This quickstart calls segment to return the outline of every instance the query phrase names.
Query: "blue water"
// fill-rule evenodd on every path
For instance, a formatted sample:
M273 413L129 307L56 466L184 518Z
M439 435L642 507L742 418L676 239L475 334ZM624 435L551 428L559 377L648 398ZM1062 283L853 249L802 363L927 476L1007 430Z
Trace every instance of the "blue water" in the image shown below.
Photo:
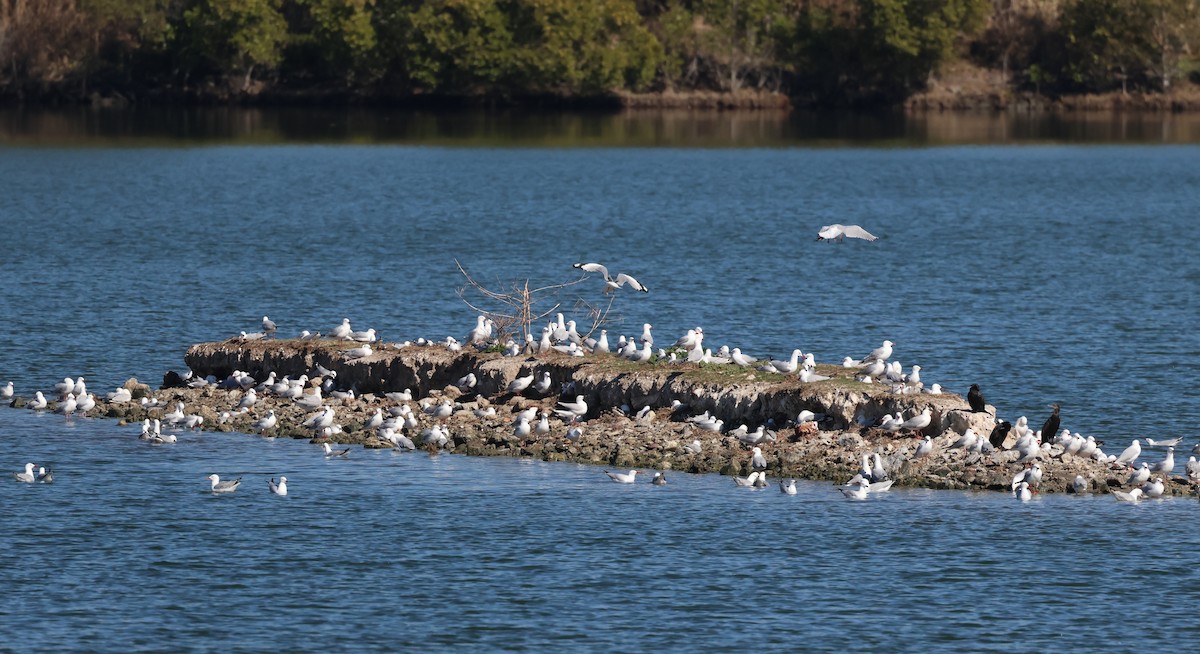
M702 324L710 342L777 357L797 346L826 363L864 355L886 338L896 342L895 357L951 391L979 382L1002 416L1041 422L1051 401L1063 404L1063 426L1120 442L1136 436L1195 436L1200 346L1196 339L1200 182L1195 146L695 149L571 149L307 146L0 148L0 314L9 337L0 340L0 377L25 394L82 373L95 391L180 368L187 345L255 330L266 313L287 333L329 329L346 317L393 340L467 334L475 315L456 297L456 258L478 277L500 285L528 277L535 286L574 279L573 261L595 259L637 276L652 293L618 297L612 331L633 334L649 321L662 341ZM151 448L114 423L0 411L7 472L29 461L53 463L59 480L54 486L0 485L5 516L0 637L50 641L66 649L321 649L778 649L989 650L1111 643L1127 650L1194 637L1195 567L1194 501L1172 500L1131 508L1103 498L1046 497L1023 506L1008 496L909 491L855 503L816 483L790 499L775 490L738 492L722 477L674 475L668 488L619 487L588 466L357 451L348 462L325 462L306 444L218 434L186 435L176 447ZM859 223L881 236L877 243L815 243L816 229L831 222ZM210 471L247 480L231 498L203 493ZM269 497L264 479L287 474L293 495ZM582 294L596 300L600 284L593 278ZM1146 606L1154 619L1125 615Z

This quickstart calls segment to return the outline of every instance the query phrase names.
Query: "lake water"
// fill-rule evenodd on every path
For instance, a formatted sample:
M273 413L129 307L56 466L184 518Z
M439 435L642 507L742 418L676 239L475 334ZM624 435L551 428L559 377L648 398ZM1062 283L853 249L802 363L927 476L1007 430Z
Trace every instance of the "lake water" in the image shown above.
M527 120L506 139L505 125L420 117L373 119L436 125L413 135L313 128L316 141L245 124L225 137L178 126L231 120L206 114L136 120L1 113L0 312L9 337L0 341L0 377L25 394L82 373L93 390L107 390L133 375L155 384L192 343L254 330L265 313L287 334L331 328L345 316L394 340L467 334L475 316L454 293L462 283L454 259L494 286L528 278L537 285L573 280L575 261L597 260L638 277L652 292L619 295L610 332L635 334L646 321L665 342L700 324L714 346L727 343L759 356L813 351L821 363L862 356L886 338L896 342L895 357L953 392L978 382L1003 417L1041 423L1050 401L1063 404L1063 426L1118 443L1140 436L1197 438L1200 349L1197 334L1200 148L1176 123L1168 146L1147 138L1081 138L1076 125L1055 136L951 141L894 136L931 127L903 124L856 138L835 120L827 143L761 117L752 140L730 137L731 121L674 122L671 139L632 118ZM611 485L598 469L571 465L357 451L348 461L326 462L306 443L212 434L185 435L177 447L151 448L114 423L0 411L9 471L31 461L55 465L54 486L0 484L5 517L0 637L68 649L471 649L806 649L959 650L1176 645L1195 635L1195 501L1173 500L1132 507L1101 498L1045 497L1024 505L1004 495L909 491L851 503L823 483L804 484L799 496L737 490L721 477L673 475L667 488ZM880 236L877 242L816 243L816 230L832 222L859 223ZM208 472L246 477L230 498L204 493ZM596 301L600 284L594 279L557 298L569 310L578 296ZM283 473L293 486L287 499L267 495L264 479Z

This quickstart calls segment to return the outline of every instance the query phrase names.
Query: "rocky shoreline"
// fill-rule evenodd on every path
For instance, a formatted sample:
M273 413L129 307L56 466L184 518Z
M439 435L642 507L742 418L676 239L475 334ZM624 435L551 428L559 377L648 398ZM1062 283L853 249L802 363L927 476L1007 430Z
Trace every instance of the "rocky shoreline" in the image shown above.
M330 340L268 340L244 342L235 340L191 346L184 359L197 378L227 379L237 370L250 375L255 382L308 375L304 391L311 394L322 382L320 369L336 372L336 382L326 386L357 391L353 397L321 396L322 403L333 409L338 430L321 434L300 424L315 411L264 390L248 410L236 410L253 383L228 388L219 383L191 389L170 372L157 392L133 379L126 383L132 397L126 402L99 401L87 414L132 423L162 418L182 401L188 414L204 418L199 429L254 433L254 423L273 411L278 423L262 434L381 448L395 446L364 425L375 415L409 404L415 421L399 432L423 449L484 456L516 456L608 466L744 476L751 472L752 445L760 448L767 461L767 475L774 480L790 477L843 483L857 473L863 456L877 454L896 486L1009 491L1014 475L1026 467L1015 450L1000 448L990 453L950 448L968 428L985 436L993 430L993 412L972 412L963 397L951 393L895 392L885 384L856 382L852 369L822 365L816 371L830 380L802 383L796 377L719 364L634 363L612 355L573 357L556 352L513 357L466 347L454 352L444 345L381 345L369 356L347 360L345 351L357 344ZM1036 454L1042 473L1038 493L1068 492L1078 474L1094 494L1127 489L1128 469L1066 453L1056 444ZM553 415L557 401L583 396L589 406L576 439L567 437L569 425ZM914 414L928 406L932 419L925 430L891 432L875 426L884 415ZM513 426L515 413L531 409L550 415L548 432L517 435ZM519 377L546 373L553 384L548 392L509 393L509 384ZM1165 483L1164 495L1197 495L1180 462ZM762 424L777 437L751 444L731 430L742 424L751 432ZM686 419L705 412L724 421L724 433L702 429ZM920 459L912 456L926 435L932 437L933 453ZM435 424L445 429L446 439L423 438ZM794 422L804 410L817 415L818 421ZM386 396L410 388L412 401ZM459 388L458 381L473 374L474 387ZM424 411L445 404L443 418ZM159 406L146 407L141 398L154 396ZM1108 445L1115 451L1124 448L1123 440ZM16 398L11 406L26 406L25 398ZM1159 455L1147 449L1145 458L1153 460ZM699 440L699 453L686 447Z

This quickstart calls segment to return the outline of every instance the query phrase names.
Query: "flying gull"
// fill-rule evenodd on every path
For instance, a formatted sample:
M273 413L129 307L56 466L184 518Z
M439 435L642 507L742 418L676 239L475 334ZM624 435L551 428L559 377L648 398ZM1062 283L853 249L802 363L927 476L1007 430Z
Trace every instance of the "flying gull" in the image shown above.
M877 237L871 234L861 227L857 225L849 225L833 224L822 227L818 234L817 241L824 240L841 241L847 238L855 238L870 241L877 240Z

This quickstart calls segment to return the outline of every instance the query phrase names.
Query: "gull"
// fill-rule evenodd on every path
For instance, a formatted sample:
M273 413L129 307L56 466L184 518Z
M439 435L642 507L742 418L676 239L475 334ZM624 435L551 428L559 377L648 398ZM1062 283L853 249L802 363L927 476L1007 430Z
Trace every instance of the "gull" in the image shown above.
M817 382L831 379L831 377L817 374L808 369L802 369L799 375L799 381L803 383Z
M742 477L734 476L735 485L739 487L753 487L755 484L761 473L756 471L744 478Z
M700 327L688 331L685 335L676 341L672 347L690 350L695 347L696 343L703 340L703 329Z
M607 330L601 330L600 337L593 342L589 343L593 353L598 352L602 352L606 353L609 352L609 344L607 334Z
M868 480L861 478L846 487L839 488L846 498L862 500L866 498L871 484Z
M309 394L303 394L299 398L294 400L294 404L302 408L311 410L316 409L322 406L322 396L319 388L315 388L313 393Z
M347 457L350 452L350 448L347 448L339 450L333 450L328 442L322 442L325 457L328 458Z
M965 449L969 449L974 446L977 441L977 437L973 429L973 428L968 427L964 433L955 443L950 446L953 449L961 448Z
M651 332L653 326L648 323L644 323L642 333L640 338L641 342L650 344L652 347L653 343L653 338Z
M1041 467L1035 463L1032 467L1024 469L1018 472L1012 480L1011 488L1014 493L1022 482L1031 485L1040 485L1042 474Z
M252 428L260 432L274 428L277 423L277 419L274 410L269 410L266 416L256 421L252 424Z
M719 419L697 423L696 423L699 428L703 430L718 433L722 432L723 426L723 420Z
M390 392L385 394L385 397L390 400L397 402L402 402L411 401L413 397L411 390L407 388L399 392Z
M376 408L375 412L369 419L364 422L363 430L370 430L377 429L382 425L384 420L381 408Z
M1167 454L1164 460L1151 465L1150 469L1152 473L1161 473L1169 476L1174 468L1174 447L1167 447Z
M549 393L552 387L551 376L549 372L543 372L542 378L533 384L534 391L542 395Z
M204 420L203 416L196 414L190 414L185 417L183 423L186 429L198 429L203 424Z
M491 335L491 330L487 322L488 319L483 315L478 315L476 326L470 331L466 339L470 343L480 342L488 340Z
M269 337L273 338L277 328L276 323L268 318L265 314L262 319L262 331Z
M879 427L885 431L894 432L899 431L904 421L898 416L894 417L890 414L886 414L881 418Z
M521 411L516 414L512 422L514 425L521 421L531 422L537 415L538 411L538 406L532 406Z
M604 265L597 263L574 263L573 267L584 270L586 272L596 272L601 273L606 284L604 292L609 293L613 292L628 283L634 291L648 292L648 288L641 284L634 278L624 273L620 273L614 278L610 277L608 270Z
M923 409L921 413L906 420L901 425L901 429L910 429L918 432L929 426L931 422L931 408L927 406Z
M550 427L548 417L545 413L542 413L539 421L534 427L534 432L540 435L546 434L550 432Z
M257 402L257 393L254 388L250 388L245 393L239 402L237 406L238 409L251 407Z
M210 480L211 484L211 492L216 493L229 493L235 491L240 484L241 478L230 481L221 482L219 475L214 473L207 476L206 479Z
M435 418L446 418L452 415L454 411L454 405L448 399L439 404L426 408L424 412L429 415Z
M126 388L119 388L112 392L107 394L106 397L107 401L111 403L125 403L131 401L132 398L130 390Z
M894 343L889 340L884 340L881 346L873 351L860 361L865 364L871 361L886 361L892 356Z
M1145 438L1147 445L1151 447L1175 447L1182 441L1182 437L1178 437L1170 439L1157 440Z
M751 460L751 467L755 470L763 470L767 468L767 462L759 447L754 447L752 451L753 453Z
M271 493L281 496L287 496L287 478L284 476L280 476L278 484L272 477L268 482L268 487Z
M529 387L533 382L535 375L531 372L530 374L524 377L518 377L508 385L507 389L509 393L515 394L519 394Z
M9 381L4 387L0 388L0 399L11 399L14 394L14 386L12 381Z
M369 344L364 344L362 346L346 350L344 353L346 359L356 359L366 357L372 355L373 351Z
M304 341L310 341L316 338L321 338L321 332L313 333L305 329L300 331L300 335L295 338Z
M376 330L372 328L365 331L352 331L349 336L351 340L358 342L369 343L377 342Z
M697 454L701 453L702 449L701 443L697 438L690 443L684 446L685 450L689 453L693 454Z
M795 372L799 366L799 359L802 354L800 349L794 349L789 360L784 361L778 360L771 360L763 367L770 369L765 371L772 371L785 374L789 374Z
M1200 462L1198 462L1195 456L1190 456L1185 466L1188 478L1191 481L1195 481L1200 480Z
M617 473L606 471L605 472L613 482L627 484L634 484L636 477L641 472L637 470L632 470L627 473Z
M514 437L525 437L530 435L531 431L531 427L529 422L522 417L514 428Z
M665 475L661 472L655 472L651 482L654 485L666 485L667 481Z
M27 463L25 466L25 471L23 472L14 473L15 481L27 483L34 483L36 480L36 476L34 472L35 464L33 463Z
M573 442L578 440L583 436L583 432L582 427L576 426L571 428L566 432L565 437L568 440Z
M923 458L929 455L932 451L933 444L932 441L931 436L926 435L923 442L920 443L916 449L912 458L917 459Z
M68 416L76 410L77 406L77 401L73 395L67 395L65 399L57 408L55 412L64 414Z
M1071 489L1074 494L1085 494L1088 489L1088 481L1081 475L1077 475L1072 482Z
M1018 497L1022 502L1032 500L1032 494L1028 483L1022 480L1013 491L1014 496Z
M30 401L27 405L28 408L36 410L41 410L47 408L48 403L41 391L36 391L34 400Z
M1126 482L1127 485L1136 486L1144 483L1149 480L1151 472L1149 466L1146 462L1142 462L1138 468L1132 471Z
M1131 503L1137 503L1144 492L1141 488L1135 488L1128 492L1125 492L1116 490L1112 491L1113 496L1119 501Z
M870 382L875 378L885 374L887 367L882 361L876 360L872 360L861 370L861 374L865 381Z
M1149 482L1143 484L1139 487L1143 492L1145 497L1153 498L1157 498L1162 496L1165 489L1162 479L1155 477Z
M883 468L880 455L877 452L873 454L873 466L871 470L871 479L872 483L885 481L887 477L886 471Z
M352 331L349 318L344 318L341 324L330 331L330 337L336 339L348 339Z
M756 444L765 440L774 440L774 438L769 436L766 432L764 425L759 425L757 429L753 432L744 432L736 434L737 430L734 432L739 441L751 445ZM744 425L738 429L744 429Z
M54 480L52 471L44 467L39 466L36 478L38 482L48 484L53 483Z
M789 479L785 481L780 479L779 485L781 492L788 495L797 495L796 479Z
M324 406L321 410L310 415L302 424L303 427L318 430L332 426L334 417L334 411L332 407Z
M71 377L65 377L63 382L55 383L54 390L61 395L72 393L76 382Z
M237 340L245 342L256 341L266 338L266 334L262 332L258 332L248 333L242 330Z
M1128 447L1117 457L1116 462L1117 464L1129 466L1140 456L1141 450L1140 444L1138 440L1134 439L1129 447Z
M565 419L572 420L586 416L588 410L588 406L583 395L576 395L576 402L559 402L558 404L562 409L555 408L556 414Z
M823 226L818 233L817 240L843 241L846 238L853 238L871 241L877 240L877 237L871 234L858 225L853 225L831 224L832 225Z
M456 380L456 387L461 391L465 393L468 392L477 385L477 376L472 372Z
M639 350L635 350L632 354L626 357L631 361L638 363L644 363L649 362L652 357L653 353L651 345L648 343L643 343L643 347ZM691 354L689 354L689 361L693 360Z
M730 358L736 365L744 367L750 366L757 362L757 359L744 355L739 348L734 347L730 355Z

